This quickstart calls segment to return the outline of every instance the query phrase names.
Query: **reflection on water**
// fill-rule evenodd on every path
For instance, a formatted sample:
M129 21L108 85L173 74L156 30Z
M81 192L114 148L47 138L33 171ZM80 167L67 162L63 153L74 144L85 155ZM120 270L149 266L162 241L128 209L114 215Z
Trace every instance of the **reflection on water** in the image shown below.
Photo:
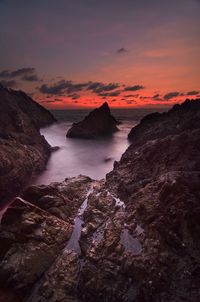
M121 156L128 146L127 136L129 131L136 123L132 122L127 122L119 126L120 130L119 132L115 133L113 137L94 140L87 140L66 138L66 134L71 124L68 122L54 125L43 129L41 129L41 134L44 135L51 146L58 146L61 148L57 151L52 153L46 169L34 182L37 184L48 184L55 181L62 181L67 177L72 177L81 174L86 175L94 179L100 179L105 177L106 173L112 170L114 160L119 160Z
M121 234L120 239L121 244L123 245L126 251L130 251L131 252L135 255L137 255L141 253L142 251L142 246L140 242L137 238L132 237L128 230L126 229L124 229Z

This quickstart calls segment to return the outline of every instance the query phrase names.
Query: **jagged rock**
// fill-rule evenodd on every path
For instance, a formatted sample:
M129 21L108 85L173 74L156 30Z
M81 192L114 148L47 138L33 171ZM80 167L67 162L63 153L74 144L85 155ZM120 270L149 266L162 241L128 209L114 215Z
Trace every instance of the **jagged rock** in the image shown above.
M84 120L77 123L74 123L67 133L67 137L73 138L94 139L98 137L110 135L115 132L118 131L117 125L118 123L115 118L111 115L110 110L110 109L107 103L105 102L102 106L90 112L88 116L86 116Z
M167 112L161 113L155 113L148 115L141 120L140 124L133 128L130 132L128 136L129 140L135 144L133 145L141 145L147 141L147 140L151 140L165 137L171 134L172 135L178 134L186 130L191 130L199 128L200 120L200 98L195 100L187 100L181 104L174 105L172 109Z
M106 180L95 182L85 177L66 179L62 184L56 183L46 186L32 186L24 192L24 198L28 199L33 205L29 203L30 209L21 211L21 207L16 207L13 216L11 207L4 215L0 232L0 275L4 283L0 283L4 288L3 293L5 297L6 291L11 285L13 294L23 287L22 294L28 287L24 280L28 268L31 274L26 278L33 286L29 291L25 301L30 302L38 301L48 302L63 301L90 302L99 301L122 302L183 302L196 302L200 300L200 291L199 287L200 275L200 185L200 124L195 122L198 115L199 105L198 101L186 106L180 118L183 126L184 115L188 121L179 132L173 126L169 132L160 131L157 138L154 135L156 122L148 123L148 130L144 127L144 138L135 140L123 155L120 161L115 163L114 170L106 175ZM81 218L84 223L81 227L80 246L82 251L80 255L68 250L60 248L51 264L45 260L42 253L33 252L29 245L36 242L43 251L43 244L51 242L54 248L63 244L55 242L64 233L59 234L61 224L72 226L68 223L76 218ZM42 254L42 269L44 272L38 282L38 265L31 269L27 263L27 258L31 251L31 256L35 255L33 263L37 263L38 256ZM90 187L94 187L87 199L87 207L80 217L79 207L86 196ZM46 213L42 224L35 219L36 208L41 213ZM166 124L174 123L174 113L167 113L165 119ZM41 228L47 230L48 226L48 236L38 243L38 235L41 240ZM48 219L52 221L63 221L57 228L54 224L46 223ZM197 107L193 114L189 113L191 109L189 105ZM22 259L22 254L26 265L22 261L18 262L14 259ZM47 260L51 254L51 248L49 246ZM32 272L36 273L36 280L32 276ZM142 128L138 127L142 138ZM10 251L11 244L16 248ZM22 252L22 244L26 244Z
M54 116L44 108L35 102L23 92L4 88L0 85L0 159L0 204L6 202L18 193L29 180L32 174L44 170L48 159L51 152L51 148L44 138L39 132L39 128L55 122Z
M200 126L199 119L200 101L187 102L182 105L174 107L170 112L155 118L151 116L146 118L133 131L133 143L123 155L121 159L115 166L114 170L107 175L107 186L123 199L126 205L126 224L133 235L136 230L136 226L142 226L143 232L140 236L142 247L142 253L137 258L128 256L123 262L127 273L133 280L132 287L138 292L133 301L199 301L200 295L198 284L200 277L200 243L197 237L200 230L200 206L199 202L200 190L199 182L200 176ZM174 126L178 118L179 119L180 129Z
M22 197L37 206L45 210L63 220L68 221L72 221L76 214L79 208L86 197L86 195L93 181L88 177L80 175L81 176L71 178L67 178L61 183L53 183L49 185L31 186L29 187L23 192Z
M72 225L59 219L51 214L19 198L17 198L8 209L2 219L0 229L0 240L1 244L0 249L0 282L1 286L10 290L10 292L18 294L21 298L25 297L33 285L51 265L53 261L57 258L58 253L63 249L70 236L72 229Z

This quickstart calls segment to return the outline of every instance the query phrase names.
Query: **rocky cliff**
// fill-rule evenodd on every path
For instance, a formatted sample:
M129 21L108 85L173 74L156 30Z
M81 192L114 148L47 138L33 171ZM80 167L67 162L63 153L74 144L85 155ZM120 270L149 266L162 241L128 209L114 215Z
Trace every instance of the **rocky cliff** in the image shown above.
M176 107L164 115L164 121L157 123L151 116L146 118L134 129L133 142L104 180L97 182L83 176L67 179L62 183L56 183L45 186L31 186L24 191L21 199L17 199L3 216L0 232L0 293L4 297L11 297L30 302L64 302L91 302L96 301L131 302L196 302L200 300L200 242L199 238L200 226L200 144L199 101L188 102L180 107ZM186 106L176 124L174 110L182 109ZM166 133L166 125L169 125L170 131ZM155 128L159 134L155 137ZM193 114L189 111L195 107ZM185 126L175 127L181 123Z
M145 143L148 140L163 138L169 135L173 135L178 134L184 131L193 130L199 128L200 112L200 99L192 100L187 99L184 103L180 104L174 105L172 109L167 112L161 113L155 113L148 115L142 119L140 124L132 129L129 134L128 137L131 142L134 142L134 145L138 144L137 145Z
M4 88L1 84L0 89L0 159L0 204L7 201L20 191L22 187L26 184L32 174L40 171L44 169L50 154L50 147L43 137L39 134L39 128L45 126L52 124L55 120L51 113L34 101L23 92Z
M103 105L89 113L89 115L85 117L85 119L84 120L77 123L74 123L67 133L67 137L73 138L94 139L99 137L106 136L110 135L115 132L118 131L117 125L118 123L115 118L111 115L110 109L106 101Z

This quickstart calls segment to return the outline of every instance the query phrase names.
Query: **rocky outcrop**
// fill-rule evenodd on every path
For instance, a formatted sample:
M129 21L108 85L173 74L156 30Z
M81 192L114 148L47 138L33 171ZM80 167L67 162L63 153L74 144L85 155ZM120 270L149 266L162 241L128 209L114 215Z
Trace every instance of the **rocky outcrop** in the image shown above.
M123 155L120 162L116 163L113 171L107 175L107 186L125 202L127 215L125 220L126 226L133 235L137 230L138 226L142 227L142 233L139 238L142 246L142 252L137 258L133 256L126 259L123 263L126 267L127 273L132 280L132 286L136 296L132 301L199 301L200 295L198 284L200 277L200 242L198 236L200 229L200 205L199 201L200 191L199 181L200 177L200 117L200 101L188 101L180 106L175 106L170 112L154 118L151 125L152 116L145 118L132 132L133 143Z
M84 176L66 179L63 183L54 183L48 186L32 186L23 192L23 200L19 199L13 203L3 217L0 234L0 293L9 298L16 295L29 302L61 302L65 301L82 302L106 301L115 302L179 302L183 301L196 302L200 300L199 282L200 278L200 242L199 238L200 226L200 123L192 121L195 113L188 116L189 108L184 111L188 127L184 126L181 131L172 130L167 134L163 129L163 133L154 138L155 126L154 122L148 126L148 139L143 141L138 139L134 141L104 180L96 182ZM170 124L171 114L166 113L165 123ZM191 106L197 106L195 112L199 111L199 101ZM34 268L30 268L30 263L34 263ZM144 127L144 138L147 132ZM80 251L75 248L78 244ZM142 129L138 127L142 136ZM181 123L184 117L182 112ZM47 256L43 257L44 250ZM45 250L47 244L49 250ZM40 266L37 265L40 258ZM172 113L172 124L174 118Z
M133 128L130 132L128 136L129 140L135 144L140 145L144 143L148 140L163 138L169 135L173 135L181 133L182 131L189 130L198 129L200 121L200 99L192 100L187 99L184 103L174 105L172 109L167 112L161 113L155 113L148 115L141 120L140 124Z
M55 120L51 114L45 109L35 102L23 92L7 89L0 86L0 159L0 204L6 202L19 192L28 181L33 173L36 173L43 170L50 155L51 149L44 137L40 135L39 128L55 122Z
M111 115L110 110L110 109L107 103L105 102L102 106L90 112L88 116L86 116L84 120L77 123L74 123L67 133L67 137L73 138L94 139L102 136L106 136L110 135L115 132L118 131L117 125L118 123L115 118Z

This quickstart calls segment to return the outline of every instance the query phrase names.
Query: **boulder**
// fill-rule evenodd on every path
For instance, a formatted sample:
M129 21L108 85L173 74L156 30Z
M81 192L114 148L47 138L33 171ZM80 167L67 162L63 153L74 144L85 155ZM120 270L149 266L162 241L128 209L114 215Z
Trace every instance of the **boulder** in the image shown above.
M112 134L117 131L118 131L117 125L118 123L115 118L111 115L110 109L106 101L103 105L89 113L83 120L77 123L74 123L70 129L68 131L66 136L70 138L74 138L93 139L104 136L107 136Z

